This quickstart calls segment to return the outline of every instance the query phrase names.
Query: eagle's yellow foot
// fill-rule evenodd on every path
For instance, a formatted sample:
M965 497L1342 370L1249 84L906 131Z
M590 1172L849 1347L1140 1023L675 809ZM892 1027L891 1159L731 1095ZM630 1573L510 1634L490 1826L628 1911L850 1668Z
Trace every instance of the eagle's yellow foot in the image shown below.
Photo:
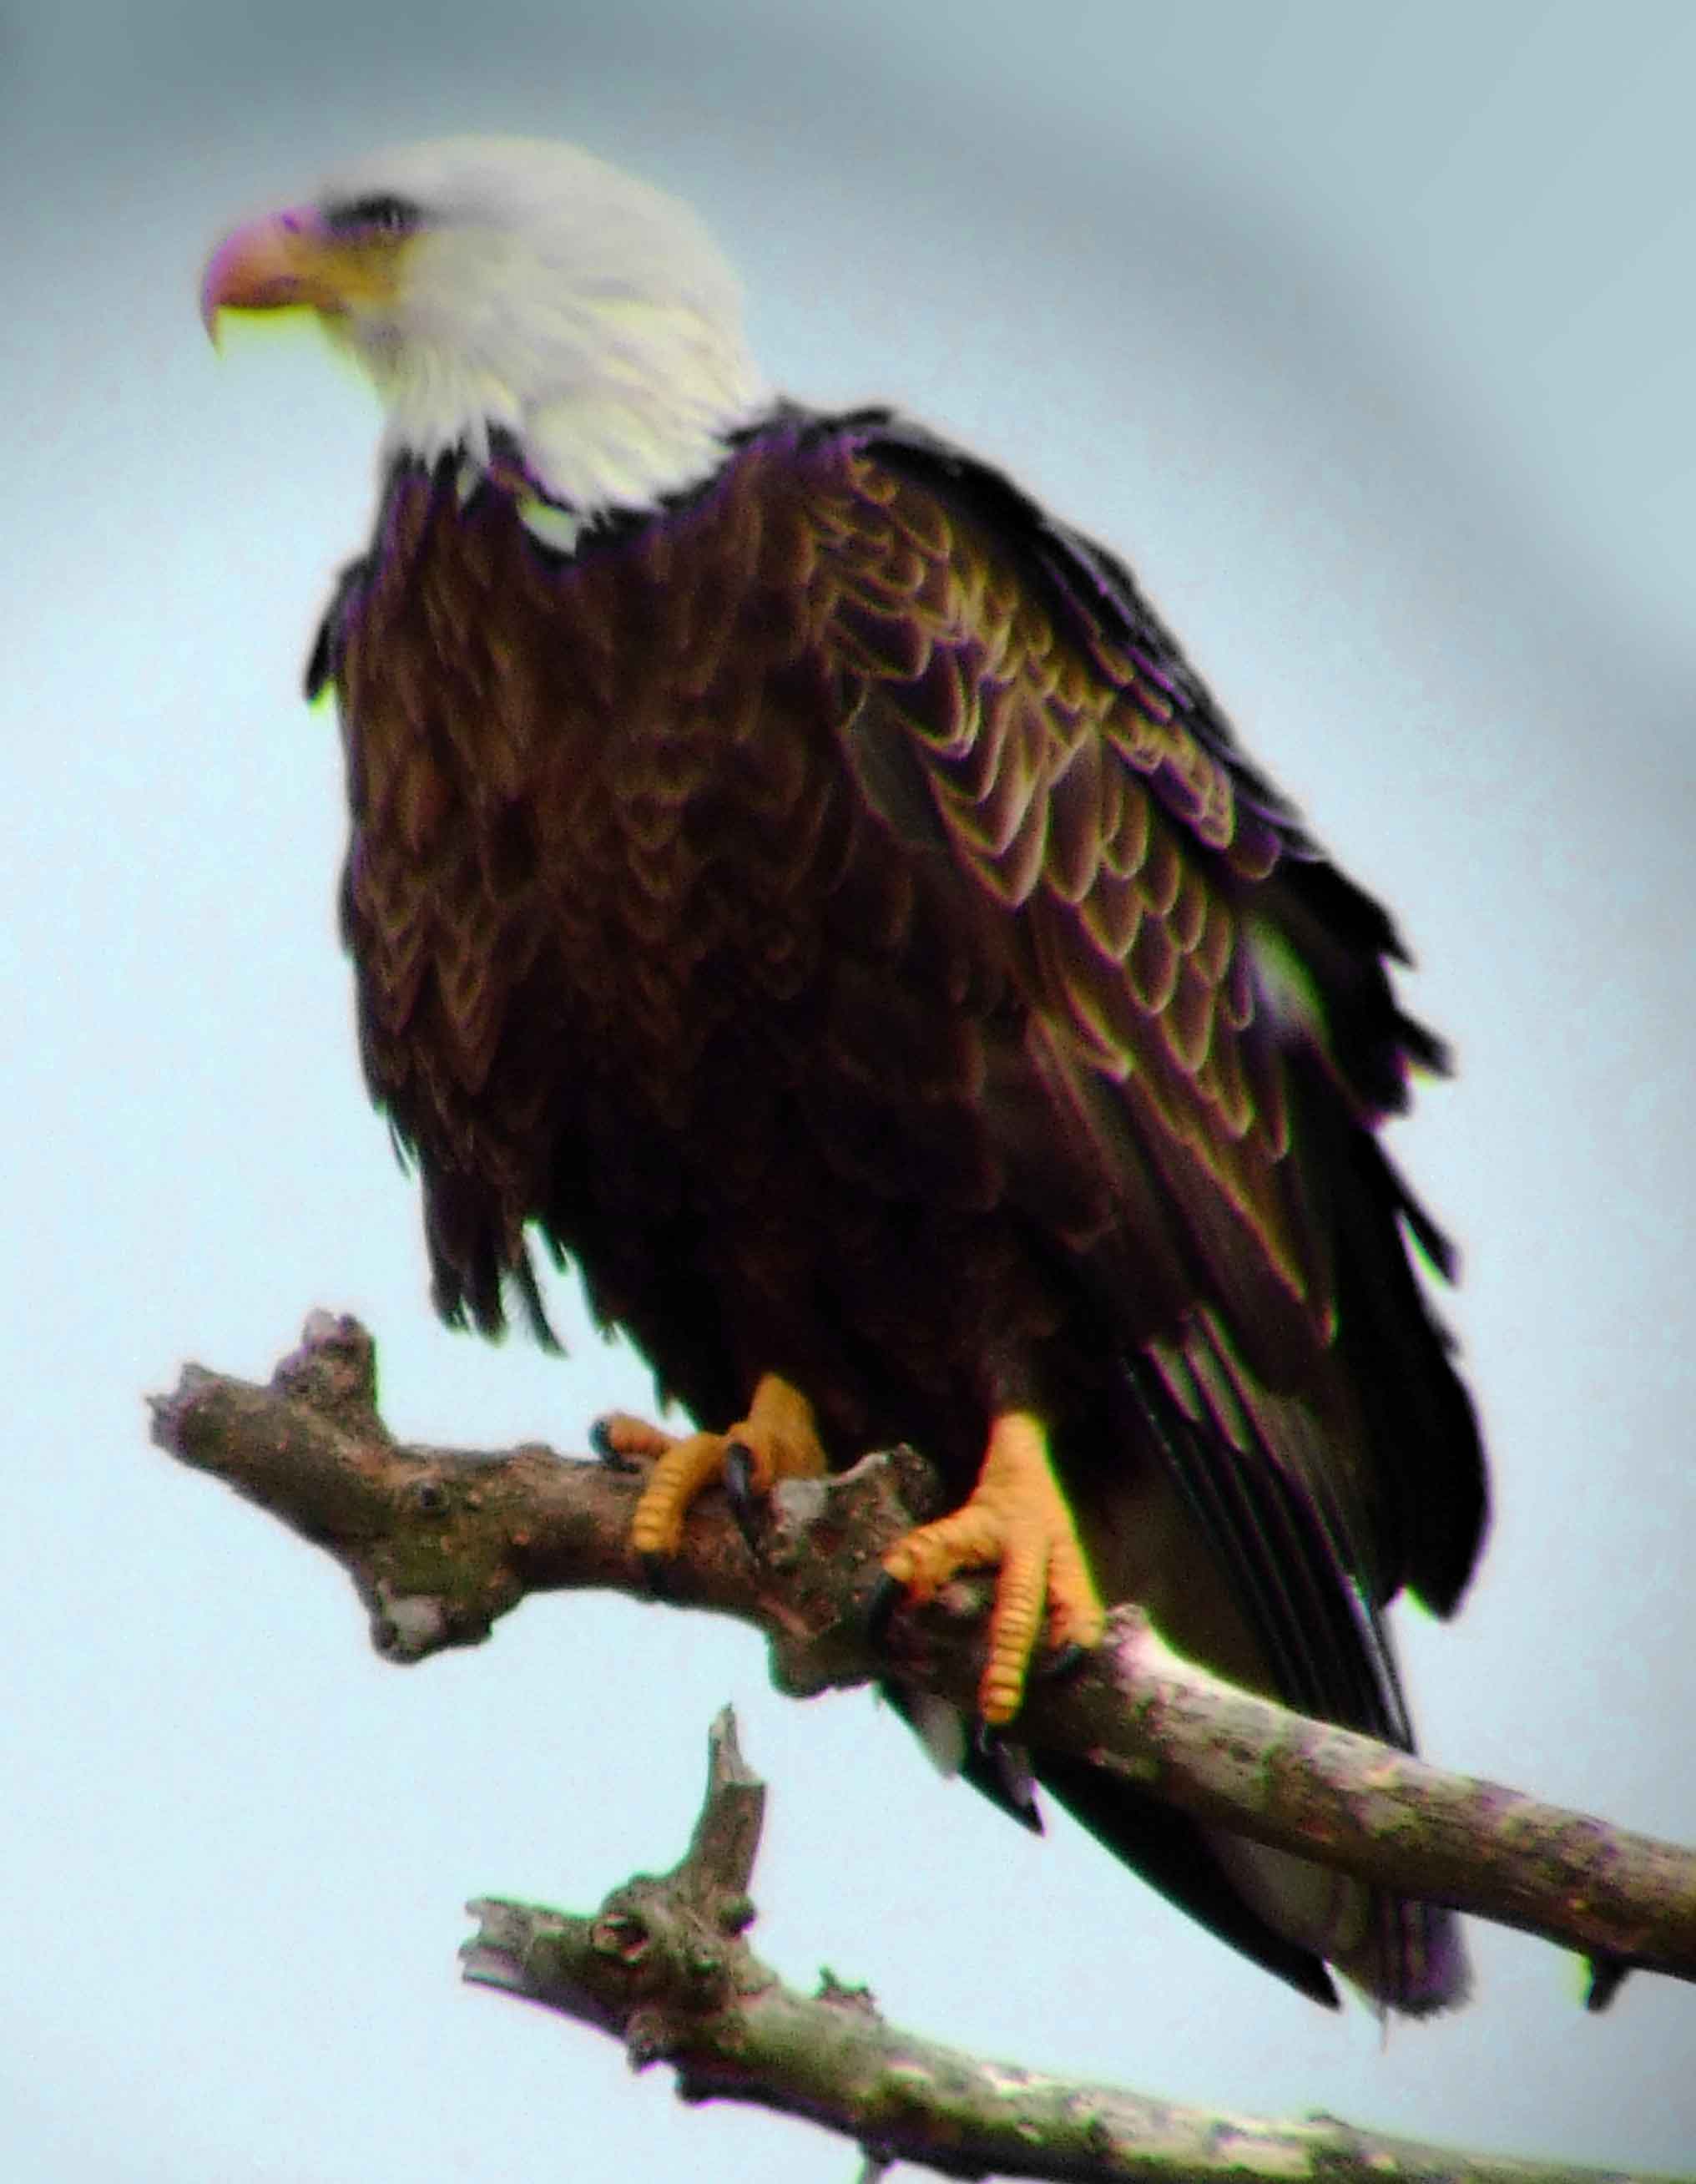
M883 1557L883 1569L916 1601L927 1600L961 1568L991 1566L998 1570L987 1635L987 1656L979 1686L979 1710L985 1723L996 1726L1011 1719L1020 1704L1032 1652L1044 1622L1050 1643L1059 1647L1093 1647L1101 1637L1105 1616L1048 1455L1046 1432L1034 1415L1017 1411L994 1419L977 1483L967 1502L948 1517L906 1534Z
M629 1536L631 1550L646 1563L670 1557L677 1552L688 1507L704 1487L721 1479L727 1485L746 1532L745 1510L754 1497L765 1497L781 1478L820 1476L828 1468L809 1402L793 1386L774 1373L760 1379L748 1417L726 1432L675 1436L626 1414L612 1414L599 1427L603 1445L618 1457L657 1458L632 1519Z

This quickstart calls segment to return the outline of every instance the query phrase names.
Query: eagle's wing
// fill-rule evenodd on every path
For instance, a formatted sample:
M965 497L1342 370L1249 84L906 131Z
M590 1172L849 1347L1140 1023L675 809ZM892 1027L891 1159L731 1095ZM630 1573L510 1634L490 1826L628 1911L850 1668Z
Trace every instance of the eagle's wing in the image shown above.
M1240 1614L1263 1672L1294 1705L1409 1747L1413 1738L1379 1611L1404 1582L1442 1613L1456 1604L1484 1524L1483 1462L1474 1413L1410 1262L1410 1237L1447 1273L1447 1244L1407 1193L1377 1141L1377 1125L1405 1104L1409 1065L1443 1066L1439 1046L1396 1006L1387 966L1403 953L1386 913L1319 855L1287 806L1240 755L1215 705L1120 563L1048 518L1006 481L915 428L871 415L835 493L818 508L832 645L845 678L843 747L863 794L915 852L948 872L961 917L988 929L1025 1002L1016 1056L986 1052L984 1103L1011 1201L1079 1267L1125 1348L1120 1425L1128 1441L1158 1457L1167 1497L1115 1511L1110 1460L1093 1485L1108 1529L1186 1528L1224 1568L1231 1593L1221 1598L1171 1531L1148 1567L1201 1652L1243 1663ZM1291 1947L1304 1870L1140 1803L1087 1768L1042 1755L1037 1772L1082 1821L1196 1915L1314 1995L1330 1992L1318 1953L1335 1957L1372 1992L1415 2010L1455 1999L1465 1975L1448 1914L1374 1892L1356 1892L1353 1942ZM1320 1902L1307 1932L1323 1936L1332 1912Z
M1409 1262L1408 1232L1442 1265L1447 1248L1387 1162L1375 1128L1405 1101L1408 1065L1442 1066L1437 1043L1396 1006L1386 964L1402 952L1386 913L1315 853L1289 809L1242 758L1209 694L1118 562L1048 520L1005 480L915 429L869 416L855 454L815 506L832 645L848 685L843 745L864 794L914 848L948 864L971 917L991 921L1029 1008L1017 1067L988 1071L985 1089L1013 1196L1082 1263L1137 1359L1140 1406L1157 1405L1195 1511L1265 1606L1274 1658L1293 1652L1301 1616L1276 1602L1293 1580L1277 1535L1315 1521L1372 1606L1409 1581L1440 1611L1455 1604L1483 1521L1482 1457L1471 1409ZM1199 1468L1184 1453L1197 1437L1215 1452Z

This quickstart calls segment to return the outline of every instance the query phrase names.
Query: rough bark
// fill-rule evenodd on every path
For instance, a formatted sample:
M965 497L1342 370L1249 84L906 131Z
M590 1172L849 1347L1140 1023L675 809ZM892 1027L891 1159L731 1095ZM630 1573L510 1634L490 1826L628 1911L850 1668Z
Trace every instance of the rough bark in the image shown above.
M1115 1612L1106 1643L1070 1677L1034 1682L1015 1730L1026 1744L1083 1752L1190 1812L1386 1886L1537 1934L1599 1962L1592 2001L1604 2003L1625 1966L1696 1980L1696 1854L1493 1784L1462 1777L1243 1692L1174 1655L1134 1607ZM536 1444L487 1454L397 1443L376 1413L375 1344L358 1322L318 1312L266 1386L186 1366L174 1394L153 1400L154 1440L184 1462L220 1478L337 1558L359 1591L378 1652L399 1663L485 1640L498 1618L534 1592L600 1586L648 1597L654 1585L626 1545L642 1474L604 1462L564 1458ZM764 1631L777 1687L800 1696L889 1674L971 1708L987 1585L957 1581L924 1610L902 1609L875 1643L868 1625L884 1549L909 1526L938 1513L940 1485L920 1456L897 1448L828 1481L786 1481L773 1497L756 1552L715 1491L690 1513L683 1552L663 1574L676 1604L736 1616Z
M670 2064L682 2099L735 2098L810 2120L859 2144L870 2174L900 2159L954 2176L1214 2184L1225 2178L1332 2184L1578 2184L1610 2172L1472 2155L1372 2133L1324 2115L1281 2123L1209 2114L1105 2086L981 2059L915 2036L887 2022L866 1990L843 1986L827 1972L812 1997L788 1987L754 1955L746 1939L765 1791L742 1759L728 1708L712 1727L708 1791L688 1852L670 1875L628 1880L590 1918L488 1899L468 1906L480 1929L460 1951L465 1979L537 2003L622 2040L634 2067Z

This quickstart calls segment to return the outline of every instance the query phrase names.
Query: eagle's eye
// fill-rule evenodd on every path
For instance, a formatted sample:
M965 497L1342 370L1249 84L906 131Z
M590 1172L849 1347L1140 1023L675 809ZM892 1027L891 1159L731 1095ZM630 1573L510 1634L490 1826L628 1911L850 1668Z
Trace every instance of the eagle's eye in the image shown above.
M369 195L345 201L325 209L325 226L338 235L399 238L418 227L422 217L419 206L399 196L386 193Z

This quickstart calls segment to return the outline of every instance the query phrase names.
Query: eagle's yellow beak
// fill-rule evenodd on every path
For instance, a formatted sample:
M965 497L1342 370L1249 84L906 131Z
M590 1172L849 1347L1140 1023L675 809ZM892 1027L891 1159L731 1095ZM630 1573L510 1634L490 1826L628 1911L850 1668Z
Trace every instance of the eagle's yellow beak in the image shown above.
M299 307L332 315L387 301L395 292L398 251L404 243L388 235L339 237L330 231L317 211L299 207L255 220L232 232L217 246L208 262L200 292L202 320L215 343L220 315L226 309L260 311Z

